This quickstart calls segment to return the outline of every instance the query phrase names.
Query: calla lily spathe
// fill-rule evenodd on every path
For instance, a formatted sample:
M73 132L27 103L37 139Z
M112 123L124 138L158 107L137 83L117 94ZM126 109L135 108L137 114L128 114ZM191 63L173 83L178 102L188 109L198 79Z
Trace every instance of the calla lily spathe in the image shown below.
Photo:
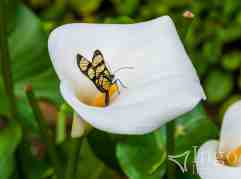
M149 21L140 23L124 25L112 24L88 24L82 23L70 24L59 27L53 31L49 37L49 52L54 67L59 77L61 93L64 98L81 117L93 126L98 129L113 133L126 134L142 134L150 132L176 117L193 109L205 96L196 73L185 51L176 31L174 24L169 16L165 16ZM91 106L90 102L94 100L98 92L93 83L80 72L76 63L76 58L77 52L91 61L93 53L97 48L103 53L105 60L113 72L120 67L133 67L133 70L123 70L115 74L127 87L127 89L121 88L120 93L111 103L108 107L103 108Z
M225 114L221 131L220 141L209 141L201 146L198 152L197 159L197 170L202 179L236 179L241 178L241 164L239 160L236 166L229 166L222 161L220 161L217 156L220 155L224 156L233 151L241 146L241 101L238 101L229 108Z

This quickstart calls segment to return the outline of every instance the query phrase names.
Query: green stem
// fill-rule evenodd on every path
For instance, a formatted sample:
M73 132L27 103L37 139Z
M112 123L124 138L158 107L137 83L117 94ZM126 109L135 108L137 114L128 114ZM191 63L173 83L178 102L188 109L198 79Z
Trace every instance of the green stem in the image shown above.
M59 113L58 114L58 118L56 132L56 143L59 144L63 142L64 142L64 141L66 137L66 122L68 106L65 104L63 104L60 109Z
M167 143L166 145L168 156L170 155L174 155L175 153L175 131L176 123L174 119L173 121L168 122L166 126L166 131ZM167 175L168 179L174 179L176 175L176 169L175 165L172 161L168 160L167 163Z
M59 159L57 154L57 150L54 144L54 142L52 138L53 137L49 135L50 133L46 123L45 122L41 112L38 104L31 86L27 86L25 90L28 100L33 112L35 118L38 124L40 131L41 136L47 146L48 154L54 166L55 171L58 179L59 179L63 178L62 171L61 163Z
M8 5L6 0L2 0L1 2L0 0L0 60L1 68L0 70L2 73L4 88L5 93L7 98L9 111L10 115L10 118L18 122L17 119L17 114L16 99L14 93L14 88L11 69L11 64L8 46L7 31L7 22L6 17L7 11L5 10L10 8L12 11L10 12L15 12L15 7L13 2L8 1ZM21 170L22 162L21 157L21 153L18 148L15 154L17 169L17 174L20 178L24 178L24 174L22 168Z
M8 46L7 29L7 18L9 18L10 17L6 17L7 11L7 9L10 9L12 13L15 12L15 5L17 2L17 0L13 2L12 1L8 1L8 3L12 3L7 5L7 1L5 0L1 0L0 3L0 60L1 68L0 70L2 74L3 79L4 89L7 99L10 116L11 119L17 121L17 111L16 100L14 92L14 88L13 81L12 77L11 64ZM24 172L22 169L22 157L21 159L22 154L20 150L20 148L17 148L15 155L16 162L17 174L19 178L25 178ZM9 7L11 8L6 8Z
M72 138L71 145L71 150L69 152L69 158L68 160L66 172L65 179L73 179L78 177L76 175L78 163L80 153L80 149L82 142L82 138Z
M17 116L16 99L14 93L14 89L12 77L11 68L11 64L8 47L7 33L6 28L7 30L6 11L6 2L5 0L1 0L0 3L0 58L2 77L3 75L4 88L7 99L8 97L8 102L10 113L10 118L16 120Z
M180 35L185 47L187 48L189 44L188 45L189 40L193 27L196 23L195 19L193 18L195 17L191 18L183 17L183 30L179 32L181 32ZM187 49L186 49L187 51L189 50Z

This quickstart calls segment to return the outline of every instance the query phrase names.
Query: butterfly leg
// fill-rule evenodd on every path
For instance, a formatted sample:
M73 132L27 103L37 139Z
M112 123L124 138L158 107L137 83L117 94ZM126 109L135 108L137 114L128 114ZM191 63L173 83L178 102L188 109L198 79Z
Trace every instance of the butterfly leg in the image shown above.
M105 93L105 106L108 106L110 102L110 96L108 91L106 92Z
M116 85L118 81L123 88L127 88L127 86L125 86L123 82L119 79L117 79L112 83L116 83Z
M112 83L116 85L117 91L120 96L120 91L119 87L117 83L117 80L116 80Z

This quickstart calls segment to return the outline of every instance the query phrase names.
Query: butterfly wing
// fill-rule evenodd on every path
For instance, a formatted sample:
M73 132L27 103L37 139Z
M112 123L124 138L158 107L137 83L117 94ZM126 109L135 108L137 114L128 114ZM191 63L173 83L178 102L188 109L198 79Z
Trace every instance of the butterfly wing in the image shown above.
M102 54L100 50L95 50L92 60L92 64L95 69L96 75L96 82L97 86L103 90L108 91L112 83L112 75L110 71L107 67L106 63Z
M111 79L111 73L109 69L108 70L107 65L102 54L100 50L95 50L92 60L92 64L93 66L96 70L96 75L97 79L100 75L103 75L110 79Z
M93 67L96 67L102 64L105 64L104 58L101 52L99 51L101 50L95 50L92 60L92 63Z
M89 62L86 58L79 54L77 54L77 63L79 68L81 72L85 74L90 80L93 80L95 77L95 70L92 65L90 61Z
M79 54L77 54L77 63L79 68L81 72L87 76L95 85L101 92L107 92L109 89L112 83L112 79L111 76L112 76L105 63L104 58L102 54L99 50L95 50L92 60L92 62L88 61L86 58Z
M86 59L86 58L79 54L77 54L77 64L79 68L82 72L87 72L89 67L91 66L91 62Z
M98 78L106 69L106 68L105 64L102 64L96 67L96 77Z

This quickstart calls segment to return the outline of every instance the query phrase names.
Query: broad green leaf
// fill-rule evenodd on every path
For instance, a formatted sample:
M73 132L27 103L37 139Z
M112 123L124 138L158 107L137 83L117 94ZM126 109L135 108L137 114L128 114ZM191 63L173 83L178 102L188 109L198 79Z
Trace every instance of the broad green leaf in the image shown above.
M127 176L131 179L160 179L163 175L165 171L165 165L161 166L164 162L166 158L165 147L163 144L163 135L160 129L157 131L150 134L139 136L126 136L126 138L120 141L117 145L116 153L120 164L123 170Z
M166 153L165 144L167 139L165 139L165 126L160 129L150 134L139 136L127 136L122 140L118 142L117 147L117 156L120 164L123 170L127 176L131 179L153 179L161 177L165 171L165 162L167 157ZM200 104L194 108L191 112L185 114L176 119L177 128L176 129L176 154L181 154L187 151L190 151L190 158L188 158L189 165L193 164L194 153L194 149L206 141L210 139L216 138L218 135L218 130L210 120L204 110L203 106Z
M209 140L218 138L218 130L217 128L207 115L202 105L203 104L199 104L190 112L185 114L180 117L176 119L176 144L175 155L175 160L179 162L183 167L185 163L188 168L188 172L192 172L195 171L195 159L197 152L198 148L204 143ZM182 172L183 168L181 168L177 165L177 171Z
M193 173L196 171L190 171L187 173L188 172L183 173L179 172L181 173L178 173L177 178L180 179L202 179L196 174Z
M29 10L23 5L18 5L16 13L16 28L10 33L9 40L9 50L11 58L11 63L14 83L18 106L19 106L20 117L25 118L24 122L26 123L30 122L28 127L32 126L31 121L33 124L31 112L28 104L25 99L24 87L28 84L32 85L35 92L38 97L47 98L57 103L62 99L59 94L58 84L58 80L54 71L52 67L51 62L48 55L47 42L47 35L44 31L41 24L40 20ZM4 95L3 86L3 82L1 78L0 83L0 95L1 99L0 106L0 113L6 114L7 108L6 96Z
M118 136L116 135L106 133L96 129L92 131L91 132L88 136L88 142L90 145L93 151L97 157L98 158L104 162L105 164L111 168L112 168L121 173L121 171L116 155L116 147L118 140Z
M0 178L3 179L8 179L11 175L13 171L14 166L14 162L13 158L15 153L16 148L20 141L22 136L21 128L16 123L12 122L8 124L8 126L2 129L0 129Z
M6 158L1 160L0 163L0 178L3 179L9 179L11 176L14 170L14 165L15 161L14 160L14 155L9 155L11 156L7 157Z
M17 9L16 22L16 27L14 31L10 34L9 41L9 49L12 62L12 69L13 77L16 89L16 94L20 97L24 96L24 86L27 84L32 84L33 88L38 96L45 97L50 99L56 102L60 100L60 96L58 93L58 81L53 69L48 55L47 44L47 35L42 28L40 20L29 10L25 6L20 5Z
M177 153L184 152L187 150L192 150L194 146L199 146L206 141L210 139L214 139L218 137L218 129L210 119L205 111L203 105L199 104L190 112L182 116L177 119L176 134L176 151Z
M79 164L78 169L77 178L90 179L107 179L114 178L114 176L117 176L116 173L111 170L104 165L101 161L97 159L91 150L90 146L89 145L86 141L83 141L82 147L81 150Z
M0 160L3 159L8 156L14 153L16 147L20 141L22 135L20 126L15 123L11 122L8 126L2 129L0 129Z
M180 155L186 153L186 155L182 157L175 159L180 162L183 166L186 162L188 169L188 172L192 172L195 171L195 159L197 152L197 151L202 144L209 140L213 139L217 139L219 133L217 128L207 115L202 105L200 104L196 107L190 112L182 116L177 119L176 134L176 155ZM185 156L187 156L187 158L185 162L185 160ZM177 169L181 171L181 169L177 167Z

